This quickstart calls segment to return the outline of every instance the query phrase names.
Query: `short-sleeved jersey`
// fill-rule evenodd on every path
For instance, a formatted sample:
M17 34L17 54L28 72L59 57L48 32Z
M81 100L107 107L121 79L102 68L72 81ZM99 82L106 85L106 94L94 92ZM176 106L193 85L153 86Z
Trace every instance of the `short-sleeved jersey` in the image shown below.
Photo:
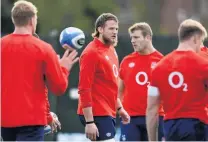
M157 51L154 51L154 52L148 55L141 55L137 52L133 52L132 54L126 56L122 61L120 67L119 73L120 77L123 81L125 88L125 93L123 97L123 101L122 102L125 109L129 114L131 116L144 116L146 115L147 101L147 86L149 85L151 76L151 71L161 59L163 55ZM161 106L159 111L161 116L162 114L163 116L164 112L162 106Z
M207 47L203 47L202 46L201 51L199 54L203 57L208 61L208 48ZM206 101L207 99L207 104L205 109L207 112L207 116L208 114L208 85L207 87L207 97ZM207 120L208 122L208 119Z
M206 90L205 86L207 85L208 77L208 62L201 57L201 56L196 53L192 51L174 51L163 58L158 64L154 70L153 68L151 86L158 88L161 100L163 101L163 105L165 113L165 120L181 118L194 118L199 119L206 124L208 118L206 114L205 107L206 103L205 99L206 95Z

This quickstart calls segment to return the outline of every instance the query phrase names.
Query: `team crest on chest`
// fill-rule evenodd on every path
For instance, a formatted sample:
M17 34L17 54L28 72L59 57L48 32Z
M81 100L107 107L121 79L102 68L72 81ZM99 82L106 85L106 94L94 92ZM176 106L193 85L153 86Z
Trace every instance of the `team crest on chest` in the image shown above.
M157 62L152 62L151 65L152 70L153 69L153 67L154 69L157 64Z
M114 53L117 58L118 58L117 52L115 50Z
M129 67L132 68L136 65L134 64L136 63L132 62L130 64L129 62Z
M105 55L107 56L105 56L106 60L109 60L109 56Z

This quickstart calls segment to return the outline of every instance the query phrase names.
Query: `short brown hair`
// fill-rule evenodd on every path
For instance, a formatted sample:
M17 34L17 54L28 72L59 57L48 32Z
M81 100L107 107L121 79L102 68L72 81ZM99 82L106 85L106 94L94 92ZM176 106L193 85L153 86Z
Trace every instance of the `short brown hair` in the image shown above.
M14 24L14 25L19 26L23 26L27 25L30 19L36 15L37 15L37 8L30 2L24 0L20 0L16 2L15 2L13 7L11 11L12 20Z
M178 31L178 35L179 41L183 41L188 39L194 35L198 34L199 35L204 36L205 39L207 36L207 32L206 30L201 23L195 20L189 19L185 20L180 24Z
M110 13L104 13L100 15L97 19L95 23L95 30L93 34L92 32L92 37L99 37L99 34L98 27L103 27L105 25L106 21L111 20L116 20L114 21L118 22L118 18L114 15Z
M153 34L152 30L148 23L142 22L138 23L133 24L130 28L129 26L128 32L131 33L135 31L136 30L141 30L143 36L146 37L148 35L150 35L152 38Z

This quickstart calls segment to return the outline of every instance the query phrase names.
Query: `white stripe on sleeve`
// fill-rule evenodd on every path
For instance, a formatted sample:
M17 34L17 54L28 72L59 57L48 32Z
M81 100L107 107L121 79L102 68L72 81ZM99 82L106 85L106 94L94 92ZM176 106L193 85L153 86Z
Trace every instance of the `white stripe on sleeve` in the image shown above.
M157 87L153 86L149 86L148 89L148 96L159 96L160 95L159 90Z

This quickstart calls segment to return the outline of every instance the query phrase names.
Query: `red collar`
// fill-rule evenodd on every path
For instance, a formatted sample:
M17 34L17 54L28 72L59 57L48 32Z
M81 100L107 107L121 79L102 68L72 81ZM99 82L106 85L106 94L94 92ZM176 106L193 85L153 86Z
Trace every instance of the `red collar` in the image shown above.
M102 42L97 38L94 38L94 41L96 45L100 47L109 48L110 46L111 45L107 45Z

